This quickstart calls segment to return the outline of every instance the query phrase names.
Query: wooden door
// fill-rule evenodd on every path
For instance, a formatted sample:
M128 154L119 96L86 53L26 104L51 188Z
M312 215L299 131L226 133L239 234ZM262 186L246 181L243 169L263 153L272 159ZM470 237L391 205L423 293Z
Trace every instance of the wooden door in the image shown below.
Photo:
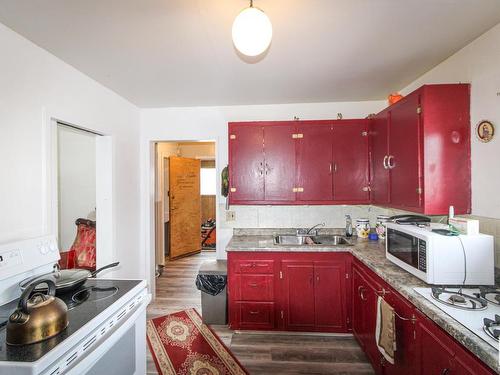
M314 262L314 282L315 316L315 326L316 330L325 331L341 331L346 330L346 314L345 291L345 263L342 259L341 261L318 261Z
M387 164L387 160L389 152L389 135L390 111L383 111L373 119L370 133L371 147L371 199L374 204L389 204L389 170Z
M230 188L229 197L231 204L235 204L243 202L260 201L264 201L264 166L263 143L263 126L259 123L229 123L229 172Z
M170 258L175 258L201 250L201 229L200 225L201 209L200 182L200 169L201 165L200 160L178 157L169 157L169 174L170 190L169 195L170 217Z
M315 310L314 289L314 269L313 262L309 261L283 261L282 265L284 281L284 288L283 293L285 329L292 330L313 331L315 322L314 308Z
M336 201L355 202L363 203L368 202L370 198L368 186L369 186L369 172L368 168L369 164L368 159L369 155L368 142L368 128L369 122L366 120L344 120L340 121L336 121L333 128L333 196Z
M312 122L306 121L299 121L297 128L297 134L301 134L302 138L297 138L297 182L296 186L302 188L297 194L297 200L302 201L331 201L333 197L332 158L332 121L326 121Z
M295 201L295 172L296 168L295 155L295 147L296 139L292 137L295 132L295 126L294 122L286 121L288 122L274 122L263 125L264 137L264 153L265 163L264 167L265 183L265 200L269 202L291 201Z
M399 207L418 208L421 206L419 188L421 187L420 180L421 175L419 162L420 148L420 115L418 111L420 101L420 97L417 93L407 97L395 105L391 112L391 117L389 143L389 151L390 155L388 161L390 169L390 188L391 204Z

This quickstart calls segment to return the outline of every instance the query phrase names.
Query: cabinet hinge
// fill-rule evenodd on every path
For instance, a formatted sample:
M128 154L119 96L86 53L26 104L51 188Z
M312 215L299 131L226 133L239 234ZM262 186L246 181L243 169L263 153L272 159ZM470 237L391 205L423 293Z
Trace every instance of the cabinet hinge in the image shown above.
M422 188L419 187L417 188L416 189L417 194L420 194L418 195L422 194L423 191Z
M280 312L281 319L284 319L284 313L282 309Z
M421 114L422 110L421 106L418 106L416 110L417 115L418 114Z
M232 134L228 137L231 139L236 139L236 135Z
M282 271L279 271L279 278L282 279L283 279L283 275Z
M362 131L361 134L361 136L365 137L368 136L368 132L366 131Z
M233 187L234 188L230 188L230 192L236 192L237 189Z

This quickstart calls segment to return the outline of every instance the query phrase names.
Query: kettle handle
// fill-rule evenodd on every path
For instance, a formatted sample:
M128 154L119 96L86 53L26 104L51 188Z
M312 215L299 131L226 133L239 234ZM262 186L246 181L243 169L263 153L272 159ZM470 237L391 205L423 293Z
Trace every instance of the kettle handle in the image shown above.
M28 301L31 295L35 289L39 284L47 284L48 288L47 295L52 296L56 296L56 285L54 281L49 279L41 279L33 282L24 290L19 300L18 307L23 313L27 314L29 313L27 307Z

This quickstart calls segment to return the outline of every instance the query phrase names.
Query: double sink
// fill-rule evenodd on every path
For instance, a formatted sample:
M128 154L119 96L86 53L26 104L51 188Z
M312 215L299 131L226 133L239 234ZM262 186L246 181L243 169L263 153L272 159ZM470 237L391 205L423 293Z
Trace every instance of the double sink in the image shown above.
M275 235L273 241L275 245L282 245L305 246L317 245L338 246L352 246L352 243L347 240L346 237L337 235L316 235L299 234L295 235Z

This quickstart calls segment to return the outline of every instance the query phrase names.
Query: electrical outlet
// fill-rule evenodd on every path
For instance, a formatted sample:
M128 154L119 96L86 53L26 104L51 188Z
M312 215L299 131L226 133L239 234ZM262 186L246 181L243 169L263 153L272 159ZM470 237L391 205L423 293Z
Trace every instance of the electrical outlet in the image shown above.
M236 219L235 211L226 211L226 220L227 222L231 221L235 221Z

